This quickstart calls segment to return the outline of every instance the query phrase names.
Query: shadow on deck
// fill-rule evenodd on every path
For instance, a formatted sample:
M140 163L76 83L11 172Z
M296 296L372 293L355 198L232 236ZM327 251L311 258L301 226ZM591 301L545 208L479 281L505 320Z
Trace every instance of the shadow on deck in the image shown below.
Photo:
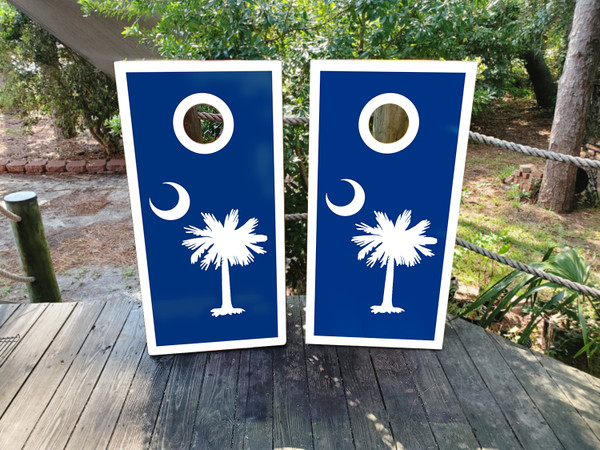
M316 448L320 449L365 448L600 448L600 380L549 358L513 344L459 319L447 325L443 351L364 348L304 345L302 333L303 297L288 297L288 345L279 347L155 357L147 356L141 305L132 302L0 305L0 338L19 336L18 342L5 342L0 358L0 449L25 448L235 448Z

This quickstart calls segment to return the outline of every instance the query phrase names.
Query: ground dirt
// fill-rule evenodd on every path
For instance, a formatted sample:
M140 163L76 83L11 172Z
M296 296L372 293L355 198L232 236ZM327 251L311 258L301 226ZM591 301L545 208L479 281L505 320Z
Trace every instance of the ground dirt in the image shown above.
M27 190L37 194L47 239L63 300L75 301L140 299L133 232L126 175L59 174L29 175L1 174L0 179L0 199L10 193ZM30 125L17 117L0 114L0 159L47 159L51 160L62 159L74 160L87 159L96 159L105 157L101 148L89 135L83 134L73 139L65 139L49 118L44 117ZM0 268L16 274L21 271L9 220L0 218ZM25 285L0 278L0 302L28 301Z

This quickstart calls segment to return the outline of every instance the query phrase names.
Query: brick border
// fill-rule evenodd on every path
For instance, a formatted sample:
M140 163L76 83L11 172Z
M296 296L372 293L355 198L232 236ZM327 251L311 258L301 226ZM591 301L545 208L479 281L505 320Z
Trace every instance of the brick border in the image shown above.
M5 159L0 159L0 174L5 173L37 174L50 173L79 173L102 174L122 174L126 173L125 159L97 160L52 160L38 159L29 161L22 159L11 160Z

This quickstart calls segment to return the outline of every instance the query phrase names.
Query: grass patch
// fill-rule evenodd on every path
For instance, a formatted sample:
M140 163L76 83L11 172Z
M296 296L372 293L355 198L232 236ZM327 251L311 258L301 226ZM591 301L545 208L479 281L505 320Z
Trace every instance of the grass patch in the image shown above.
M503 255L526 263L540 260L548 249L553 247L568 246L576 250L592 267L591 282L599 283L598 271L600 262L596 255L600 254L600 208L580 209L570 214L560 215L538 206L512 188L508 192L502 188L502 182L518 165L527 163L543 167L545 161L494 147L470 144L465 175L457 236L494 252L506 251ZM459 295L472 298L513 269L457 246L455 252L453 275L457 277L460 285Z

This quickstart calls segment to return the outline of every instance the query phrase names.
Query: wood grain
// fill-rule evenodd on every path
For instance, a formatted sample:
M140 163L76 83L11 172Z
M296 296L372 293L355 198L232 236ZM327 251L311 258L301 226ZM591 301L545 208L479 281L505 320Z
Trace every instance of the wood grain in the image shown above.
M188 354L178 355L174 357L173 365L160 407L151 441L150 448L170 448L177 449L190 447L196 416L196 411L203 382L204 371L207 357L206 353Z
M15 448L21 448L38 421L72 363L91 329L95 321L105 305L101 303L95 303L86 307L80 307L76 306L32 372L20 389L18 397L12 402L0 421L0 438Z
M562 444L566 448L593 448L599 444L597 438L581 417L578 411L572 406L567 398L533 353L528 349L513 343L497 335L492 335L499 350L546 420ZM551 397L548 392L554 392Z
M458 400L482 448L493 448L518 449L522 447L500 408L478 371L459 338L454 328L446 325L444 349L436 354Z
M85 448L286 448L503 448L600 448L600 379L492 335L460 319L447 326L443 351L320 346L306 346L303 339L303 297L288 297L288 342L287 346L152 357L147 354L141 306L136 302L0 305L0 336L22 336L0 369L0 449Z
M70 367L27 441L25 448L63 448L66 444L86 405L109 356L113 345L117 339L132 308L132 304L128 302L107 303L89 332L86 340L73 361Z
M140 359L141 354L145 347L145 336L141 306L136 304L132 309L114 345L102 372L70 438L66 448L79 449L85 448L92 441L96 447L107 447Z
M109 448L114 449L139 448L149 448L159 412L175 357L171 355L155 357L148 356L148 352L144 352L130 388L124 405L109 444Z
M1 329L11 335L21 334L20 342L0 368L0 380L2 380L2 387L0 391L0 411L4 412L29 376L64 323L77 305L73 304L57 304L48 309L46 304L40 305L23 305L8 321ZM31 326L39 319L37 326Z
M456 396L436 356L434 351L422 350L410 350L404 352L408 368L411 373L419 394L423 402L432 431L440 448L444 449L465 448L478 448L479 444Z
M240 356L240 351L230 351L214 352L210 354L206 364L204 380L197 408L192 444L192 448L215 448L231 446L233 435L233 425L235 421L235 408Z
M384 400L380 391L368 348L340 347L337 350L340 364L340 368L343 381L355 448L394 448L395 444L387 412L385 408Z
M527 448L561 448L560 443L546 421L497 349L488 333L481 328L462 321L456 321L452 324L457 331L462 342L485 382L518 438L521 444ZM515 404L520 406L515 409Z
M384 398L395 442L401 447L419 449L437 448L437 444L428 421L424 407L405 361L402 350L396 349L371 349L371 355L382 394Z
M299 296L288 297L287 318L287 346L273 348L273 374L274 386L273 399L274 419L273 444L275 448L294 447L308 449L313 447L310 405L309 404L304 341L301 316L302 312Z
M273 448L273 356L272 349L255 349L251 350L245 350L241 352L235 421L232 448Z

